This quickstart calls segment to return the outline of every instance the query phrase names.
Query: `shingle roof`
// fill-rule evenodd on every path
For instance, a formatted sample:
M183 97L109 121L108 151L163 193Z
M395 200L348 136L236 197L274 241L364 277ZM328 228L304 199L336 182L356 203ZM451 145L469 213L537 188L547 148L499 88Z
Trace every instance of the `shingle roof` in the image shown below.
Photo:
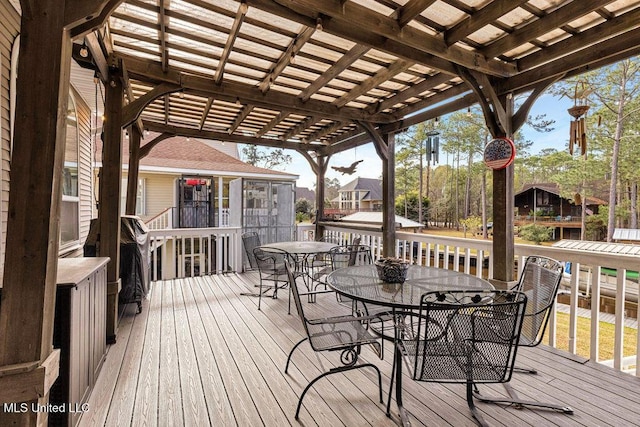
M357 177L357 178L347 184L339 189L339 192L356 191L367 191L367 194L361 199L366 200L382 200L382 181L378 179Z
M534 183L532 184L525 184L522 190L516 193L515 196L522 194L532 189L537 189L549 192L558 196L563 197L560 193L560 189L557 183ZM586 197L588 205L608 205L607 201L593 196Z
M224 153L197 139L177 136L158 143L148 154L140 160L140 168L153 168L157 170L163 168L173 171L177 170L192 171L207 171L213 173L227 173L231 175L254 174L279 176L293 179L297 179L298 175L290 174L285 172L256 167ZM124 140L123 145L123 164L128 166L128 141ZM154 136L149 136L144 139L152 140ZM96 152L101 153L100 146ZM145 140L140 144L144 147ZM100 161L102 156L97 156Z

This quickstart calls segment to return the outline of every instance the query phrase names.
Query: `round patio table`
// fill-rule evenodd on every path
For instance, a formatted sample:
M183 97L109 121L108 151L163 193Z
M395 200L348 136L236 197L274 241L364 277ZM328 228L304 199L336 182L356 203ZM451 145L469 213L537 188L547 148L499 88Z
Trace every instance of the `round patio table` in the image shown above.
M282 242L278 242L261 245L260 248L266 252L269 252L269 248L275 251L283 251L295 256L302 257L318 253L329 252L332 248L337 246L336 244L328 242L314 241L286 241Z
M326 281L330 288L344 296L363 303L389 308L395 327L402 321L400 313L419 309L421 297L424 293L434 291L467 290L489 290L494 288L487 280L468 274L439 268L413 265L409 266L406 280L403 284L383 282L378 276L375 265L363 265L343 268L331 272L327 277ZM394 355L392 379L395 375L395 394L401 420L403 425L411 425L402 402L402 355L399 347L395 341L395 335L391 337L382 333L383 338L394 340ZM387 415L390 416L391 388L387 405Z

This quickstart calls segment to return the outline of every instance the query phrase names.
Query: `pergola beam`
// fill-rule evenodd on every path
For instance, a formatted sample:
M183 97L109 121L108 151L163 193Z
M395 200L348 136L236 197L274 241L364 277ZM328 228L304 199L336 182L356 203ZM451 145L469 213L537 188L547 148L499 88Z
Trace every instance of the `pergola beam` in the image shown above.
M521 5L528 2L530 0L494 0L486 5L481 9L466 18L447 30L444 34L445 43L450 46L487 25L496 21L505 14L515 9Z
M230 54L248 9L247 4L243 1L241 1L224 48L218 63L214 77L214 81L216 85L220 85L222 81L225 66Z
M371 46L398 55L397 51L408 50L420 55L434 56L442 60L495 76L507 77L516 73L515 66L491 59L482 56L456 46L447 47L441 38L429 35L410 26L400 27L395 19L385 16L355 2L350 2L340 5L335 2L319 2L315 0L296 0L295 4L291 4L290 8L299 14L311 17L325 16L332 18L322 22L324 30L339 36L347 38L362 44L371 44L372 37L382 38L380 42ZM265 7L264 0L249 0L251 4L261 9ZM368 37L370 42L365 42L361 37ZM434 61L423 65L431 66Z
M355 45L325 71L320 77L303 89L299 96L301 100L306 101L321 88L345 70L363 55L370 49L368 46L360 45Z
M227 82L220 86L214 84L213 79L179 72L171 69L164 73L158 63L153 61L124 56L123 60L127 65L129 74L142 81L153 83L165 82L177 84L188 90L201 94L206 97L214 96L218 99L236 103L238 99L242 102L271 109L284 109L304 115L312 114L335 119L366 120L373 122L390 122L395 121L395 116L388 114L370 114L357 108L345 107L339 108L326 102L310 99L304 102L296 96L277 91L271 91L265 94L261 92L259 88L238 82Z
M486 57L491 58L537 38L567 23L575 20L613 1L614 0L583 0L579 1L574 1L561 7L545 16L528 24L501 38L480 50Z
M396 10L397 19L396 17L397 24L400 28L404 27L426 9L433 4L437 0L409 0L405 5Z
M315 28L305 27L295 39L290 44L280 58L260 84L260 89L264 94L268 91L275 80L292 61L295 56L310 39L315 32Z
M382 68L381 70L377 71L375 75L367 79L357 86L333 102L337 107L341 107L353 100L366 93L392 77L408 69L415 64L413 62L400 59L392 64L387 68Z
M229 134L225 132L202 130L194 128L190 128L167 125L151 121L143 121L145 128L151 131L169 134L175 136L193 137L216 140L256 145L260 145L269 147L290 149L294 150L300 147L299 142L291 142L268 138L262 138L251 136L235 134ZM312 144L308 144L304 147L309 150L315 150L316 145ZM322 148L322 145L317 144L317 148ZM140 150L144 149L145 145Z

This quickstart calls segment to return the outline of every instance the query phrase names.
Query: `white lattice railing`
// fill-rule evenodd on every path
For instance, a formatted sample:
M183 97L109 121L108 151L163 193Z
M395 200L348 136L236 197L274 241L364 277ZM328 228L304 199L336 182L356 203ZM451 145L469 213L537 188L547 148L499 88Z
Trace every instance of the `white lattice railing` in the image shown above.
M192 228L153 230L149 231L151 254L150 262L151 274L151 280L191 277L232 271L237 272L241 271L242 267L240 228L233 227L222 227L220 228Z

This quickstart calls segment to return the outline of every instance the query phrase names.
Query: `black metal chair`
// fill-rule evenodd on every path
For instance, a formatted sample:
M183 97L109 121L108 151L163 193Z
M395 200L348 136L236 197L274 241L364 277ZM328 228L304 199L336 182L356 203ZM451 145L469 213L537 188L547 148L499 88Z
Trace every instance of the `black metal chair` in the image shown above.
M288 356L285 370L286 374L294 352L303 342L308 341L314 351L319 352L327 351L340 353L339 359L342 365L331 368L311 380L300 396L296 411L295 418L298 419L303 399L310 388L319 380L328 375L356 369L370 367L377 372L379 387L379 399L382 404L382 389L381 374L379 368L373 364L359 362L359 357L362 345L370 345L381 359L383 355L383 347L381 339L371 334L362 324L360 319L350 315L313 319L306 317L302 297L311 294L315 295L334 292L327 290L300 292L289 261L285 259L285 267L296 308L305 332L305 337L295 344Z
M246 255L251 269L255 269L259 267L258 266L254 254L254 248L255 248L261 245L260 236L255 232L245 232L241 236Z
M419 381L445 383L461 383L467 386L467 403L478 425L486 425L475 405L473 399L476 386L483 383L504 383L510 380L521 330L526 301L524 293L508 291L450 291L446 292L430 292L422 295L418 313L406 313L405 322L399 323L396 334L396 345L399 345L412 379ZM401 325L410 325L404 329Z
M517 283L512 289L525 293L528 299L523 324L522 332L519 342L519 346L535 347L540 344L544 336L562 278L563 268L561 263L551 258L539 256L530 256L526 258L522 273ZM529 406L554 410L563 412L567 414L573 414L572 408L561 404L522 400L510 384L504 384L510 398L483 396L476 392L476 398L482 401L493 403L513 404L519 407ZM532 374L537 374L536 369L516 367L514 371Z
M261 301L262 295L270 290L273 290L272 297L273 299L277 298L277 293L279 289L286 287L289 283L286 269L285 268L285 261L288 257L287 253L283 251L269 250L269 252L265 251L259 247L253 249L254 257L259 274L258 310L261 310ZM264 282L272 282L274 285L265 285Z

